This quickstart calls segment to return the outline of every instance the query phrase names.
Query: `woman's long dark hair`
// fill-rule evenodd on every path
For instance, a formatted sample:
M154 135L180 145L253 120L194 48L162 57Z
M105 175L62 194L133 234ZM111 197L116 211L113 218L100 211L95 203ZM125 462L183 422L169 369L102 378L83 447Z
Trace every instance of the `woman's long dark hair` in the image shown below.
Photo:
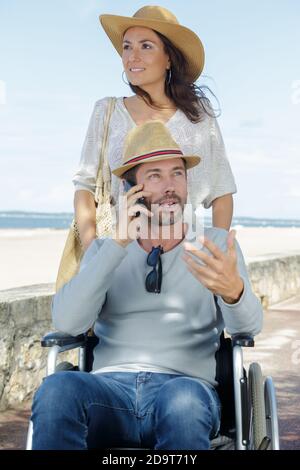
M163 43L165 52L170 57L171 67L171 76L170 83L165 82L165 95L172 100L177 108L184 112L188 119L194 123L202 121L205 113L212 117L217 117L210 101L203 91L208 90L218 102L214 93L210 90L208 86L198 86L188 79L188 64L186 58L179 49L175 47L171 41L159 32L154 31L159 37ZM147 104L156 109L164 109L159 106L152 100L150 95L146 91L139 87L129 83L131 90L136 94L142 97Z

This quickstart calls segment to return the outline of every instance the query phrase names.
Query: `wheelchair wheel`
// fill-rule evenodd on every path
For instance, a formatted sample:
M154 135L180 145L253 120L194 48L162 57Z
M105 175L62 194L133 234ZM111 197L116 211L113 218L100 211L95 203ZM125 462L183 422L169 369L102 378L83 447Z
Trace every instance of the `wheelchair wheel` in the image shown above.
M275 389L273 381L271 377L267 377L265 381L264 390L265 400L266 416L266 420L267 434L270 439L270 450L279 450L280 448L279 433L278 420L276 398Z
M264 382L260 366L256 363L252 363L249 368L249 390L250 412L250 447L254 450L258 450L262 442L267 435L266 422L265 400L264 393Z

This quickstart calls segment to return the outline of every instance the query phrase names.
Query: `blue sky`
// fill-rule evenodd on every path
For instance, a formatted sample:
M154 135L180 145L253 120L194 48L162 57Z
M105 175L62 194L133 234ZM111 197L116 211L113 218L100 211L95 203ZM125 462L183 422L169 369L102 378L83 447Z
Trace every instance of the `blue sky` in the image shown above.
M73 186L71 180L77 166L90 115L95 101L104 96L129 96L131 92L121 79L122 62L98 22L99 13L108 13L132 16L136 10L145 5L145 1L51 0L0 0L0 210L73 211ZM244 216L286 218L300 218L300 5L297 0L211 0L206 2L174 0L158 3L173 12L182 24L194 30L202 39L206 52L205 77L200 77L197 84L207 84L217 96L221 104L222 114L219 120L228 156L237 182L238 192L235 198L235 215Z

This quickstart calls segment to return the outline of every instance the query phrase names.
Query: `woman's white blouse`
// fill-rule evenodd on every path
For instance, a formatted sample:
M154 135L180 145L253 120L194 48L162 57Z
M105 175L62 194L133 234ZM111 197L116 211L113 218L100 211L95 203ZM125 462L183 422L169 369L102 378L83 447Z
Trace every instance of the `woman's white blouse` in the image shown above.
M184 155L197 155L201 156L201 162L187 172L188 178L188 189L190 200L195 208L202 204L208 209L211 205L213 200L223 195L236 192L236 187L233 175L226 154L224 144L217 120L207 115L200 123L192 123L182 111L178 109L175 113L165 124L174 139L178 143ZM83 146L79 166L72 180L75 187L75 191L84 189L94 193L102 141L104 118L108 103L107 97L96 102L90 120L85 140ZM122 97L118 97L116 103L115 108L111 117L109 133L109 140L107 149L110 168L113 170L122 164L123 146L126 135L136 125L126 108ZM123 191L123 187L119 178L112 174L111 191L113 198L117 203L119 196Z

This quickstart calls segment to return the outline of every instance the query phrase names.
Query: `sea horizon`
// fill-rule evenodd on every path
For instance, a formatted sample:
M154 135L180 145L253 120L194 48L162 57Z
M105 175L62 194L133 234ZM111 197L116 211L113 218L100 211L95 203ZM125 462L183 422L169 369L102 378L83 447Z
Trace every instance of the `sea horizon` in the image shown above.
M0 229L65 229L69 228L73 218L73 213L69 212L49 212L27 211L20 211L14 210L12 211L0 211ZM259 218L243 216L233 216L232 226L239 227L281 227L300 228L300 219L293 218L289 219L271 218ZM211 225L211 217L205 217L204 220L205 225Z

